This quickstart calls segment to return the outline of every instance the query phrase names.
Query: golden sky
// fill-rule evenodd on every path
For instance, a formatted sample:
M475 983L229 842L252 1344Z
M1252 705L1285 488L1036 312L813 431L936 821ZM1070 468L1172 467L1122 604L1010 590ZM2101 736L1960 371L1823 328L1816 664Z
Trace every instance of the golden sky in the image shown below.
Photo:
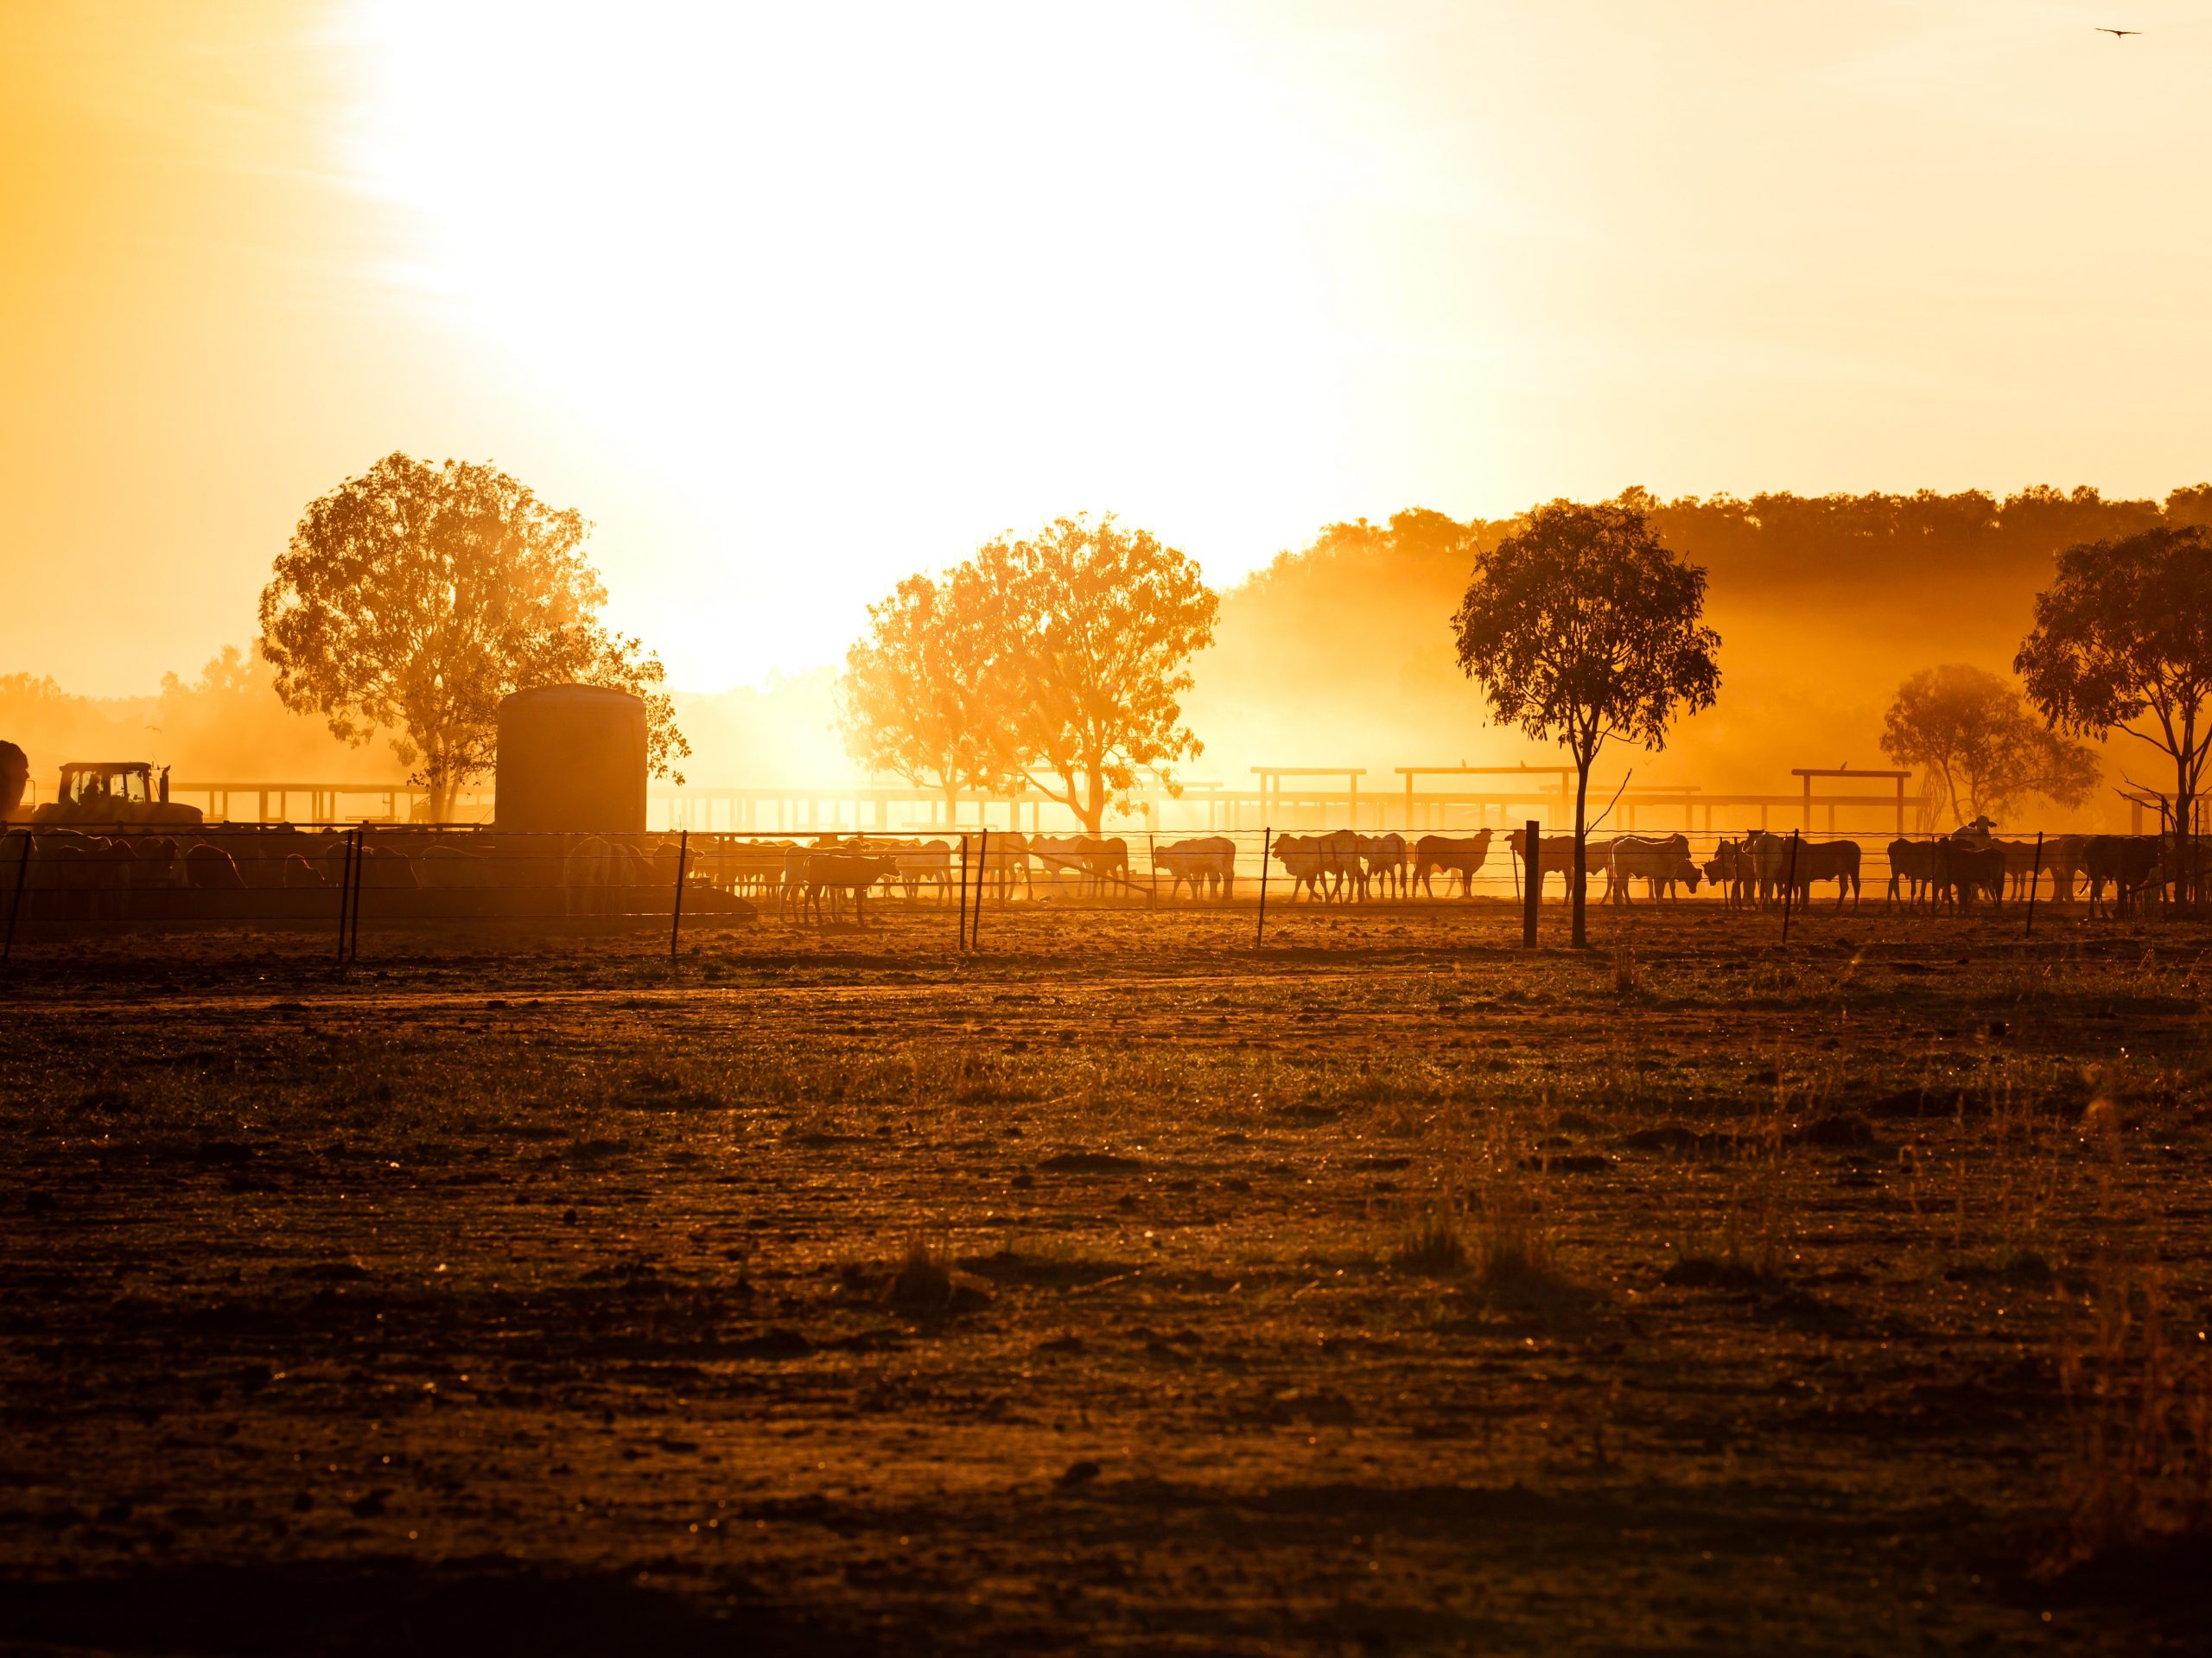
M1491 515L1554 494L2074 485L2149 494L2212 474L2211 10L2190 0L1746 0L825 7L0 0L0 664L99 693L137 693L252 633L255 595L305 501L391 450L493 460L594 520L615 622L645 633L685 688L715 689L834 658L893 581L1060 511L1114 509L1173 539L1227 581L1333 519L1423 505Z

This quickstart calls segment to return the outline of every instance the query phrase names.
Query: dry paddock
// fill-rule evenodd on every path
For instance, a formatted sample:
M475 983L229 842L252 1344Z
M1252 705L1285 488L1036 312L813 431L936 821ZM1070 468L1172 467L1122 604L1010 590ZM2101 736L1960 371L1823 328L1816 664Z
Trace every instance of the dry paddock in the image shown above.
M1251 912L985 912L982 955L957 958L949 914L893 907L869 930L702 927L672 968L657 936L372 931L344 973L314 932L201 931L18 941L0 1014L0 1643L50 1651L1422 1651L1847 1653L2201 1650L2212 1409L2207 933L2186 924L1972 923L1814 911L1782 950L1777 916L1602 917L1599 950L1519 952L1507 905L1274 912L1256 951Z

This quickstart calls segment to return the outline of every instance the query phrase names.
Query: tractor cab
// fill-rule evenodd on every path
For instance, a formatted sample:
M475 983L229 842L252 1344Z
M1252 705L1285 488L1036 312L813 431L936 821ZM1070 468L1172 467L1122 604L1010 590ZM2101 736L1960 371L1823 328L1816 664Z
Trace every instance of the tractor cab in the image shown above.
M194 825L202 822L199 809L169 803L168 767L156 771L147 762L92 762L64 764L55 799L39 807L35 817L38 822L99 824Z
M126 810L153 804L152 767L147 763L79 763L63 765L57 800L84 813L111 807Z

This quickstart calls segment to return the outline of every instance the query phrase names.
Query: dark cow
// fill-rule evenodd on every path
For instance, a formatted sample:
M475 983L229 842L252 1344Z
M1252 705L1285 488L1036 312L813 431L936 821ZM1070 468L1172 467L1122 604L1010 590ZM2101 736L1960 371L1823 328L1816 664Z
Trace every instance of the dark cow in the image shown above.
M2070 900L2076 879L2082 875L2088 835L2069 834L2050 837L2044 846L2044 869L2051 880L2051 900L2061 904Z
M1751 839L1751 849L1755 859L1761 907L1782 893L1794 869L1796 896L1799 903L1809 904L1812 886L1819 881L1834 880L1839 884L1836 907L1840 911L1847 893L1855 911L1860 894L1861 849L1854 841L1816 842L1762 832Z
M1037 859L1050 886L1056 889L1065 882L1071 881L1079 895L1090 890L1094 879L1086 858L1087 839L1081 835L1039 835L1028 841L1028 852Z
M1236 856L1236 842L1226 835L1182 840L1156 849L1153 861L1155 872L1164 871L1171 874L1171 900L1186 883L1194 901L1203 894L1233 899Z
M1108 837L1084 836L1080 838L1078 859L1096 895L1102 896L1116 887L1125 890L1128 887L1128 848L1126 840L1120 836Z
M1539 842L1540 865L1537 880L1540 892L1542 880L1555 874L1560 878L1564 898L1571 897L1575 837L1570 835L1541 835ZM1611 839L1587 839L1585 847L1586 893L1588 878L1606 867L1613 842ZM1508 836L1509 845L1526 867L1528 861L1527 829L1510 830Z
M1890 871L1886 896L1893 905L1902 898L1910 906L1916 907L1925 899L1934 879L1938 846L1941 842L1900 838L1889 843L1886 853Z
M2117 916L2134 913L2139 898L2162 883L2164 847L2158 837L2138 835L2094 835L2088 837L2083 848L2082 867L2088 887L2088 914L2094 918L2099 913L2105 886L2109 882L2115 889L2114 901L2107 913Z
M1936 909L1969 913L1978 900L1986 898L1993 907L2001 907L2006 873L2003 848L1955 835L1933 844L1930 901Z
M1326 873L1324 856L1313 837L1280 834L1273 838L1270 855L1283 865L1293 881L1290 897L1294 900L1302 888L1316 899L1333 895L1323 892Z
M938 889L938 905L953 903L953 843L946 840L926 840L917 847L902 847L892 855L898 860L898 885L911 905L926 884Z
M1366 879L1357 835L1348 829L1311 836L1281 835L1274 838L1273 854L1293 877L1293 899L1302 887L1315 899L1336 900L1348 895L1364 897Z
M1631 882L1644 880L1654 900L1676 898L1677 884L1695 893L1703 873L1691 857L1688 836L1678 833L1662 841L1625 835L1614 839L1610 848L1605 866L1608 877L1607 902L1626 905L1632 902Z
M568 846L562 854L561 877L564 912L569 916L601 916L628 912L636 902L628 894L649 882L649 864L633 848L619 839L589 835ZM376 849L365 847L358 876L365 886L375 865L368 854Z
M1122 838L1079 835L1038 836L1028 842L1028 849L1052 874L1056 886L1063 875L1072 877L1079 895L1103 896L1113 886L1128 886L1128 845Z
M977 854L982 866L978 883L978 893L987 883L1001 903L1008 900L1016 888L1024 889L1029 896L1034 898L1034 880L1032 865L1033 847L1028 838L1016 830L989 832L977 837Z
M219 847L201 842L188 848L183 855L188 886L195 890L243 891L246 886L232 855Z
M1395 831L1376 835L1359 836L1359 847L1368 882L1383 896L1405 897L1409 885L1408 848L1405 837Z
M1744 844L1735 840L1721 839L1716 848L1714 856L1702 866L1705 879L1721 891L1726 908L1749 907L1756 897L1757 870L1755 859Z
M850 894L855 925L865 925L864 896L872 886L894 880L898 873L894 856L846 852L817 851L806 854L805 899L817 923L823 919L823 897L826 893L830 899L830 913L832 919L842 917L845 895Z
M494 854L487 848L439 842L423 848L415 861L416 879L423 888L446 890L484 889L500 884L500 867ZM290 868L287 865L287 877L289 883Z
M1462 896L1471 897L1471 881L1484 865L1493 831L1486 828L1470 836L1422 835L1414 844L1411 884L1430 898L1434 896L1432 885L1434 873L1442 871L1447 876L1447 898L1450 894L1450 876L1459 875Z

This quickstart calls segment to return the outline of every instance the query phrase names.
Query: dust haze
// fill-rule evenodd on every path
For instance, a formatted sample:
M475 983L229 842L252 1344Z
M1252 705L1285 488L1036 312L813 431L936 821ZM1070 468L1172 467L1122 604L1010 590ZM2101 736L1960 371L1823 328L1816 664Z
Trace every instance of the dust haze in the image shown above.
M2011 664L2058 550L2157 525L2212 523L2212 488L2199 483L2153 499L2108 499L2087 486L2024 492L1656 499L1633 490L1669 545L1709 572L1708 616L1722 636L1723 689L1717 707L1681 724L1662 753L1609 756L1602 780L1719 792L1789 792L1792 766L1890 767L1881 748L1884 710L1908 676L1939 664L1968 663L2012 679ZM1488 723L1481 695L1454 667L1447 625L1475 557L1512 530L1516 519L1460 520L1420 507L1330 527L1224 593L1214 645L1196 657L1185 716L1206 747L1183 778L1246 791L1255 766L1364 766L1363 791L1400 788L1394 766L1560 765L1560 750ZM381 741L351 746L282 706L255 651L232 646L195 672L171 673L146 697L90 698L28 673L0 677L0 722L31 755L35 785L66 759L147 757L194 779L388 782L405 772ZM865 783L841 740L834 664L728 691L677 691L678 717L694 750L686 777L698 786L828 788ZM2053 828L2117 827L2126 805L2105 787L2078 810L2040 807ZM2111 782L2125 762L2106 744Z

